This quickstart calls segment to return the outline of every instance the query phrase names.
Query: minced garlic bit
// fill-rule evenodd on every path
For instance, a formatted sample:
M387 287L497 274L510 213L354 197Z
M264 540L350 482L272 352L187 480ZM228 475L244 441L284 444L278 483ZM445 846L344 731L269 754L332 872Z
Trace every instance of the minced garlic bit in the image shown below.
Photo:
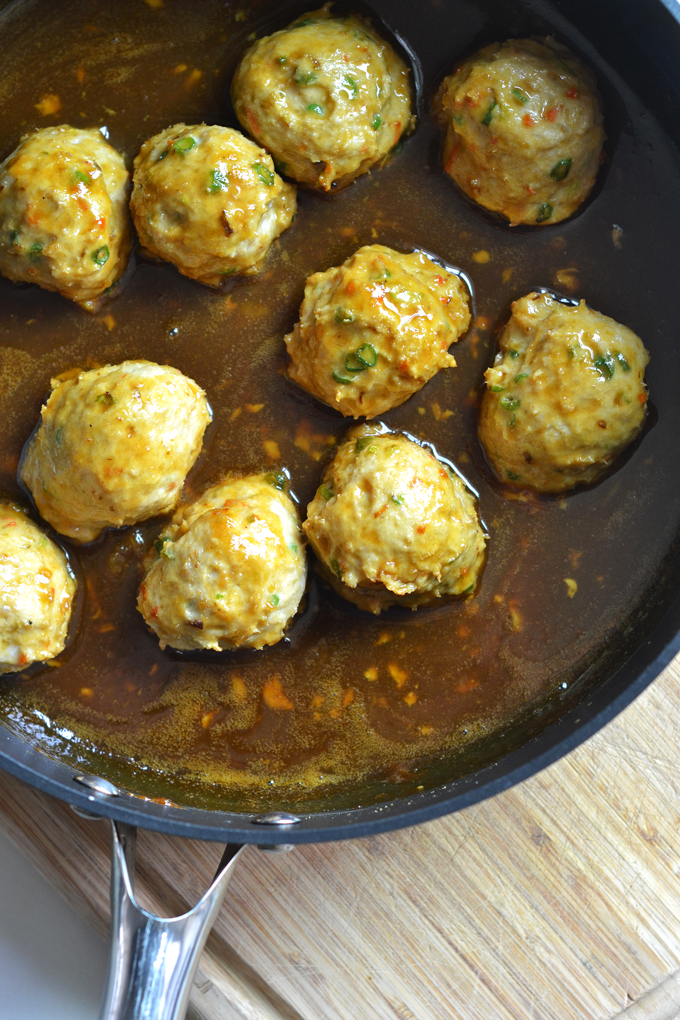
M440 406L436 401L431 406L432 412L435 420L440 421L446 420L455 413L451 410L442 410Z
M390 662L388 665L388 671L391 677L395 682L398 688L401 688L405 683L408 678L408 673L404 670L400 668L396 662Z
M512 276L514 271L514 267L508 267L503 270L502 277L502 283L508 283Z
M272 440L263 440L263 446L266 454L269 459L273 461L277 461L281 459L281 456L279 446L277 442Z
M414 705L417 700L417 695L412 691L403 697L403 701L410 707Z
M577 583L574 579L568 578L564 578L564 582L567 587L567 594L569 598L573 598L576 593L578 589Z
M490 253L486 250L480 250L472 254L472 259L479 264L484 264L488 263L491 259Z
M375 667L369 667L363 674L364 678L370 681L376 681L378 678L378 669Z
M265 703L269 708L277 710L289 710L294 707L292 702L288 699L283 690L279 675L274 675L265 682L263 689L263 699Z
M39 102L35 104L35 107L42 116L48 116L57 114L62 108L62 104L59 96L55 94L46 94Z

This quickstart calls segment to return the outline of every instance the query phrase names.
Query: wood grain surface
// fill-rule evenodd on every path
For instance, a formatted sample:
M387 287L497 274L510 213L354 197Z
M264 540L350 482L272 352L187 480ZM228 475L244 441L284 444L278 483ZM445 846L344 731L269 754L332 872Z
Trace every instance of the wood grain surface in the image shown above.
M191 997L191 1020L607 1020L623 1015L628 1020L675 1020L680 1014L680 657L639 699L603 731L561 761L517 787L455 815L408 830L350 842L299 847L290 854L265 854L252 847L243 854L204 956ZM58 890L101 933L108 927L109 832L107 823L82 821L66 806L0 773L0 825ZM165 915L183 912L202 895L221 855L219 846L141 833L136 874L141 905Z

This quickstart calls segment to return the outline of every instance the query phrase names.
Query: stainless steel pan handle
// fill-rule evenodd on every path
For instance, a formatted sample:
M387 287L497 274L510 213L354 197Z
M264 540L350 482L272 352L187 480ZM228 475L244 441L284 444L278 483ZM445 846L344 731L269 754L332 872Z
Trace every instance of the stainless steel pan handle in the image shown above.
M108 970L99 1020L184 1020L191 988L201 953L221 905L237 860L244 845L228 844L210 888L192 910L178 917L160 918L140 908L134 899L134 866L136 831L134 827L112 821L111 926L111 944Z

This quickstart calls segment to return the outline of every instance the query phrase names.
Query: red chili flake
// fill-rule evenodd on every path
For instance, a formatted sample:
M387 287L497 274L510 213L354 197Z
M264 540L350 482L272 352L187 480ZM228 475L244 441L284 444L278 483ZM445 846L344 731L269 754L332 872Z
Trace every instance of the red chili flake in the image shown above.
M527 185L526 188L527 192L531 195L535 195L536 193L536 189L534 189L531 185Z
M433 278L435 283L435 284L440 286L444 284L444 279L440 276L438 275Z
M567 98L572 99L579 99L579 91L576 86L572 86L566 91Z
M544 115L547 120L551 122L554 122L557 116L564 108L562 104L558 104L554 107L549 108Z
M151 610L151 615L153 618L157 617L159 609L159 608L160 607L156 606Z
M647 394L643 392L638 395L638 401L642 404L646 403L647 399Z
M530 127L534 125L535 121L531 114L528 113L523 116L522 121L525 127Z

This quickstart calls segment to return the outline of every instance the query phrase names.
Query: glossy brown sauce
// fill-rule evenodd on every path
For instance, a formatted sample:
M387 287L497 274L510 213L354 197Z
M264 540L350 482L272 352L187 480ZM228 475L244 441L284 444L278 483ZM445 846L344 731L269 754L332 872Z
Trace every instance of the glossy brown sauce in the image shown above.
M494 351L493 333L514 298L539 285L575 294L638 331L653 355L648 377L653 404L655 368L670 332L672 296L654 289L672 259L677 235L678 166L664 136L631 96L602 78L608 105L609 155L595 199L570 222L538 230L511 230L469 205L439 168L437 130L427 111L429 97L457 54L437 31L438 6L432 3L433 50L422 53L424 88L419 128L387 166L328 200L300 191L298 220L275 244L262 274L215 293L181 277L173 268L139 261L123 293L93 318L58 296L0 280L0 489L17 497L17 461L55 373L140 357L176 366L206 389L215 417L184 493L188 499L229 473L287 468L303 511L315 490L325 463L350 424L285 380L283 337L295 321L307 274L341 263L361 245L377 242L405 250L423 246L468 273L475 286L477 324L453 350L458 363L381 421L434 444L479 490L481 512L490 534L488 562L477 597L429 610L393 611L376 619L332 597L310 572L310 592L288 640L262 653L185 655L161 650L135 608L142 556L164 523L158 520L106 536L90 548L69 549L84 595L75 639L57 663L2 681L0 713L6 724L47 753L113 779L138 794L226 810L288 805L310 810L363 803L434 784L499 755L520 730L527 732L623 657L643 618L662 563L678 531L680 500L671 498L667 464L676 425L670 413L646 433L614 473L593 489L550 500L504 493L491 481L476 439L476 398ZM177 121L235 124L228 99L230 73L264 7L217 3L73 0L65 4L28 3L2 25L4 57L0 73L0 156L5 157L25 131L56 123L108 127L111 141L131 161L144 138ZM492 4L479 4L480 44L518 31L507 19L494 28ZM276 677L293 709L271 708L262 696L266 681ZM641 245L650 219L656 223L654 246ZM630 181L647 182L630 201ZM519 30L547 31L533 21Z

